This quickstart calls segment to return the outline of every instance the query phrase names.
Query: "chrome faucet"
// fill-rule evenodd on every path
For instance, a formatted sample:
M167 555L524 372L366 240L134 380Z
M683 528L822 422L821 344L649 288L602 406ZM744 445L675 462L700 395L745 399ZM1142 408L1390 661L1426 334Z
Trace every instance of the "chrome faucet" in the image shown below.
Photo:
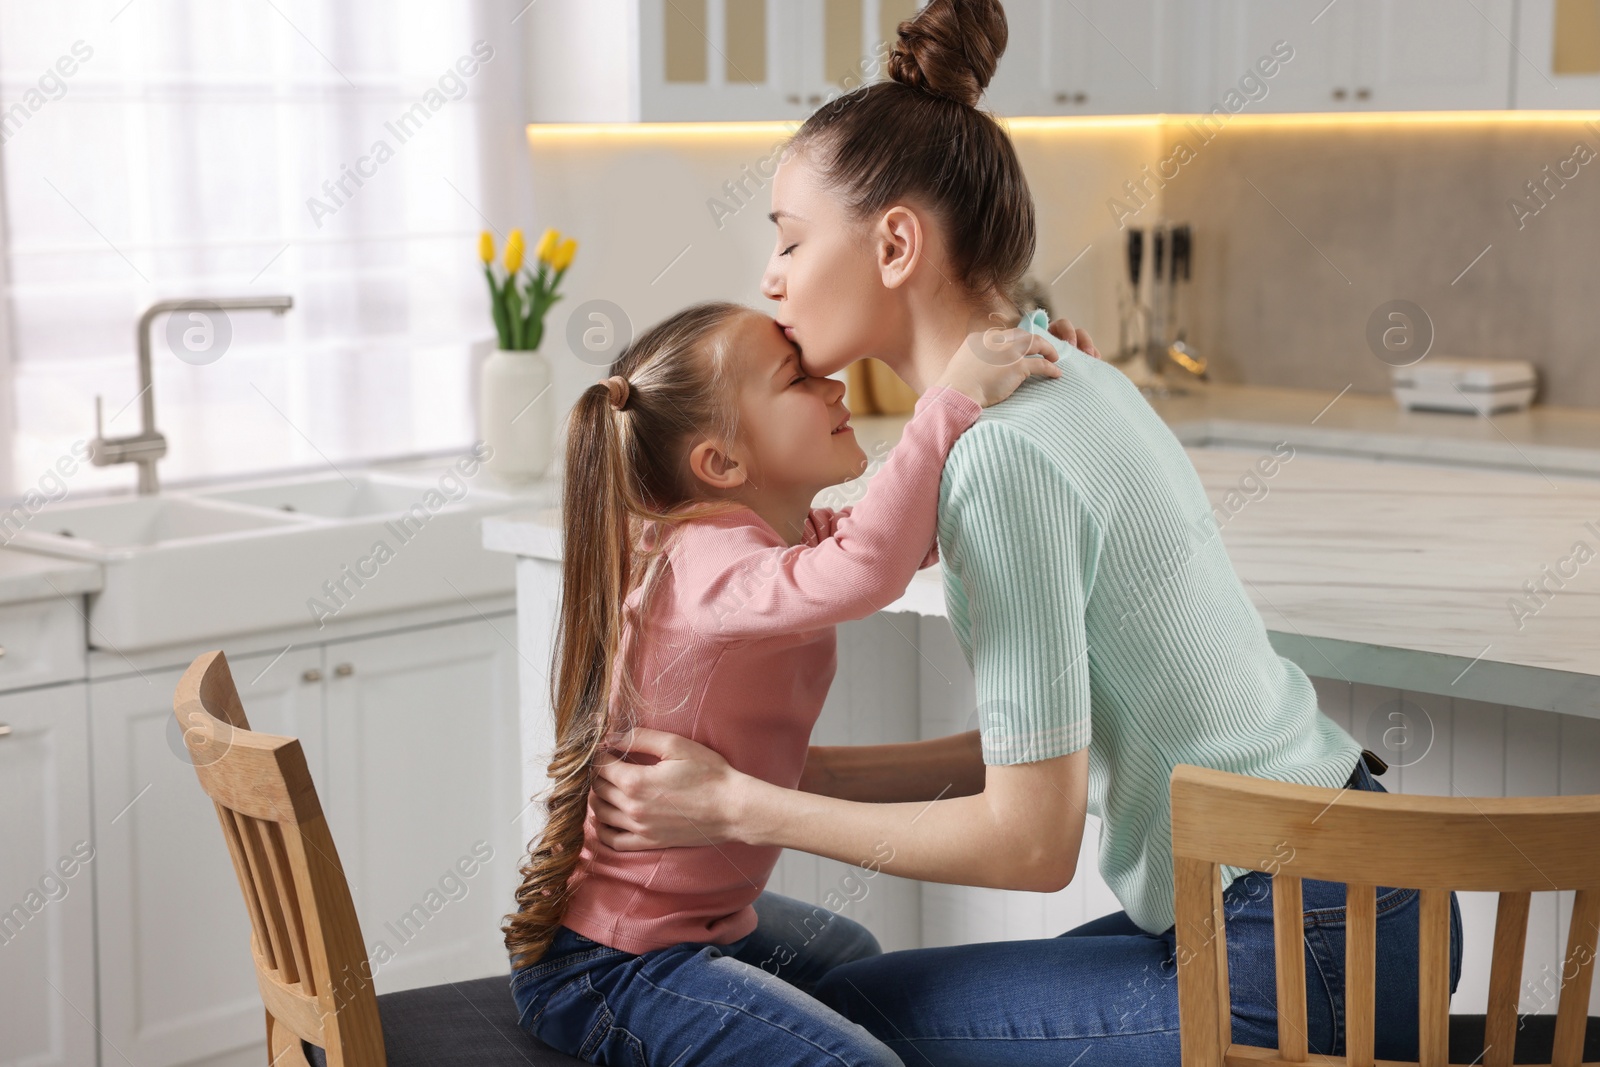
M293 297L286 295L227 298L195 298L157 302L146 309L139 318L136 330L141 413L141 430L137 434L115 438L105 438L102 424L102 396L95 397L96 436L89 444L91 461L96 467L134 462L139 468L137 491L140 495L155 494L159 489L155 463L167 453L165 436L155 429L150 327L157 316L179 311L268 310L280 316L293 306Z

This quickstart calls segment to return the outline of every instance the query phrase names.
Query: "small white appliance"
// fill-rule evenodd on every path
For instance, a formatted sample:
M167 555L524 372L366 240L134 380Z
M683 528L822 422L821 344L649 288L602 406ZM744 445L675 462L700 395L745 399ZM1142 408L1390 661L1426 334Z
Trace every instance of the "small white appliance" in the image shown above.
M1412 365L1392 368L1392 388L1397 401L1403 410L1451 411L1484 415L1527 409L1536 393L1537 377L1535 367L1527 361L1430 357Z

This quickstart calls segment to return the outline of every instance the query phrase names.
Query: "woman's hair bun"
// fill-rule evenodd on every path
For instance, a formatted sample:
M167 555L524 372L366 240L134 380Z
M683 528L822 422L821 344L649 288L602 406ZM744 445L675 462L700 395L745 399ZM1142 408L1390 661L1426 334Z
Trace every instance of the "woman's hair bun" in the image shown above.
M1006 46L1008 34L1006 18L1000 0L930 0L922 10L898 27L898 43L889 55L888 70L891 79L975 107L994 74Z

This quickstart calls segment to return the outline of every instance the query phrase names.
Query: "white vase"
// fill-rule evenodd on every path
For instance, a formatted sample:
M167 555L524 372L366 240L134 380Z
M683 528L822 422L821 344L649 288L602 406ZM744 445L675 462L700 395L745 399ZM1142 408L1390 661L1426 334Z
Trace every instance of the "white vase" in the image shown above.
M543 476L554 454L555 414L551 369L546 357L535 351L495 350L483 360L479 381L479 436L493 450L485 464L492 474L508 481L529 481Z

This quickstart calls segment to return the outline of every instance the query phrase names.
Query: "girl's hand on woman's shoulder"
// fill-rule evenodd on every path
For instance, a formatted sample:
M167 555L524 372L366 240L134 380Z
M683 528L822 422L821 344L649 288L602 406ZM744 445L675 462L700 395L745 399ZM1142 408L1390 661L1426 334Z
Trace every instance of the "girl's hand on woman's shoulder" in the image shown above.
M1076 329L1067 318L1059 318L1052 321L1049 326L1050 333L1096 359L1103 359L1102 355L1095 347L1087 332L1080 329Z
M1054 346L1045 338L1020 328L991 328L969 334L934 386L951 388L966 395L983 407L988 407L1008 397L1030 376L1060 377L1059 356Z

